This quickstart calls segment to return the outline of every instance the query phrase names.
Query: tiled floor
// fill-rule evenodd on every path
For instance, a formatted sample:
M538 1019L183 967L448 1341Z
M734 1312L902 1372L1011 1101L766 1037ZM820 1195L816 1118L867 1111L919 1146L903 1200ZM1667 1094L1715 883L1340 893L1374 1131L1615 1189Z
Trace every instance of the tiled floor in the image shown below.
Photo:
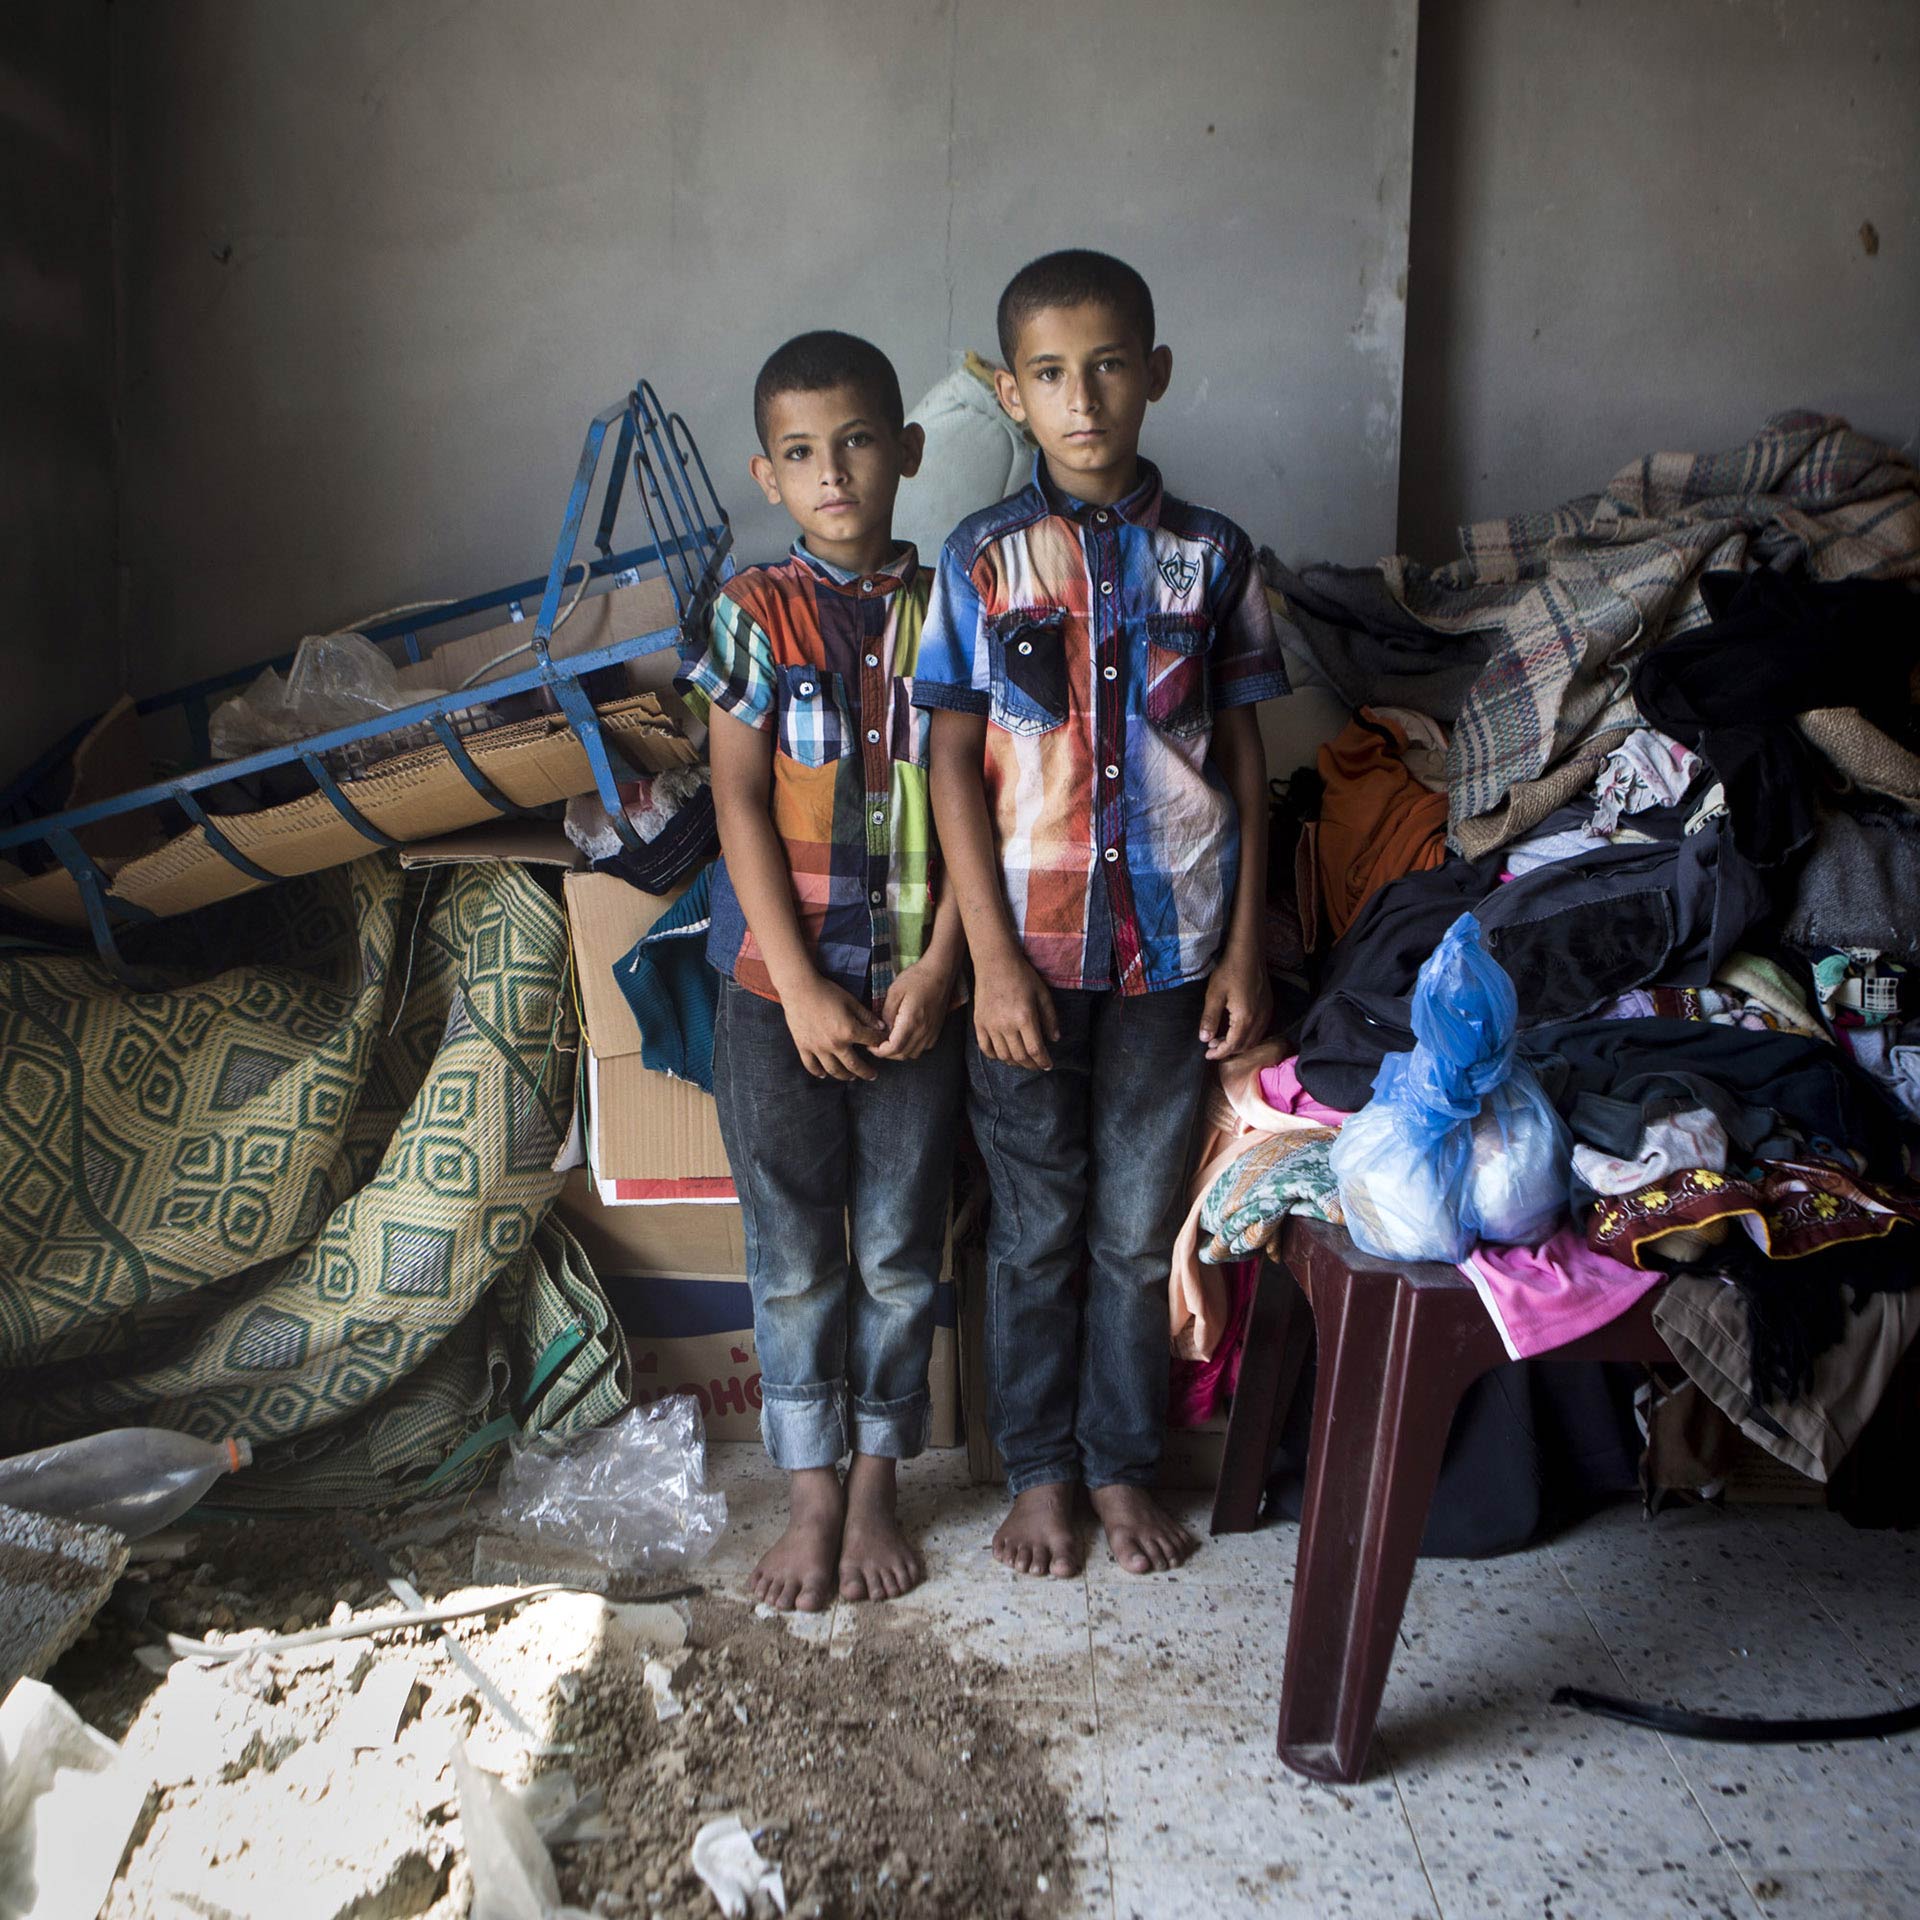
M1832 1713L1883 1708L1920 1693L1920 1538L1856 1532L1830 1515L1786 1509L1680 1510L1649 1524L1631 1505L1599 1517L1548 1548L1495 1562L1425 1562L1415 1580L1368 1779L1351 1789L1314 1786L1274 1758L1273 1727L1296 1535L1291 1525L1207 1543L1189 1570L1146 1580L1120 1573L1098 1544L1083 1579L1016 1582L985 1551L1002 1496L967 1483L962 1454L933 1454L907 1471L903 1510L928 1554L928 1583L885 1615L926 1622L1021 1673L1030 1710L1067 1735L1054 1749L1077 1820L1081 1915L1108 1920L1347 1915L1664 1920L1666 1915L1920 1917L1920 1737L1818 1748L1718 1746L1660 1738L1547 1705L1554 1687L1570 1683L1733 1713ZM729 1494L733 1522L708 1576L733 1592L782 1522L781 1487L756 1447L715 1447L712 1478ZM851 1647L882 1610L842 1606L800 1629ZM1203 1532L1206 1500L1192 1496L1186 1517Z

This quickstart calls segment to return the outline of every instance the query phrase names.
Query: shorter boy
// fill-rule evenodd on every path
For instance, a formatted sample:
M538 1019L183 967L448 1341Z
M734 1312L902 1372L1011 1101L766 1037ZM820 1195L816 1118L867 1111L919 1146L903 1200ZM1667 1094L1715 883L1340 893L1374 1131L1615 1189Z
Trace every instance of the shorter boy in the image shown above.
M1014 1502L993 1549L1014 1570L1067 1577L1081 1569L1073 1488L1085 1484L1119 1565L1137 1573L1177 1565L1196 1544L1152 1497L1169 1386L1168 1274L1206 1066L1259 1040L1271 1009L1262 956L1267 788L1253 702L1289 691L1248 536L1223 516L1173 498L1137 451L1145 409L1165 392L1172 367L1141 275L1105 254L1073 250L1031 262L1001 295L999 399L1042 449L1028 488L966 519L945 544L921 650L914 699L932 710L933 807L975 969L969 1103L991 1190L985 1335L989 1414Z
M924 1449L929 1419L927 1375L964 1064L960 1023L949 1018L962 948L958 912L936 894L924 718L912 708L911 683L930 581L891 533L895 489L920 463L921 429L906 425L896 373L876 347L844 333L814 332L790 340L769 358L756 380L754 480L801 530L785 562L738 573L717 596L705 649L682 669L682 683L711 700L710 754L721 844L708 957L724 975L715 1038L715 1086L721 1129L740 1196L762 1384L764 1445L789 1478L790 1525L754 1570L752 1591L774 1608L819 1611L837 1591L849 1600L896 1597L922 1578L922 1563L895 1518L895 1463ZM852 1453L844 1491L837 1463Z

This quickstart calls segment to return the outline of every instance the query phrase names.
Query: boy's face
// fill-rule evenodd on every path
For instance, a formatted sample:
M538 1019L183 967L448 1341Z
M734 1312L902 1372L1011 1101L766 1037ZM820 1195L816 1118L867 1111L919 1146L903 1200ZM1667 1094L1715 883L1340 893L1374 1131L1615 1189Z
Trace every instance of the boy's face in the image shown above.
M1130 490L1135 481L1139 438L1146 407L1164 394L1171 374L1171 351L1164 346L1149 350L1119 313L1102 302L1041 309L1024 321L1015 347L1013 368L996 373L997 391L1007 413L1030 428L1042 449L1056 484L1078 497L1110 504Z
M919 469L923 432L916 423L895 431L860 386L849 384L821 390L789 392L775 396L767 408L767 452L753 457L750 468L770 504L782 505L802 530L809 551L832 564L868 572L891 555L893 508L899 482Z

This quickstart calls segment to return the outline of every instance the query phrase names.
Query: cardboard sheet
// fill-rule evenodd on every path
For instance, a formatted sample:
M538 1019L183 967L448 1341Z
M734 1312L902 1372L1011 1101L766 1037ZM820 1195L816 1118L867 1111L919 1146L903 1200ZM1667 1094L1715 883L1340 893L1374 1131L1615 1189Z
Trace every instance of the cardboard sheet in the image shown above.
M597 1178L615 1185L606 1198L620 1202L664 1202L735 1197L713 1098L695 1086L643 1067L640 1033L612 969L683 892L651 896L608 874L569 873L563 885L588 1044L589 1161Z

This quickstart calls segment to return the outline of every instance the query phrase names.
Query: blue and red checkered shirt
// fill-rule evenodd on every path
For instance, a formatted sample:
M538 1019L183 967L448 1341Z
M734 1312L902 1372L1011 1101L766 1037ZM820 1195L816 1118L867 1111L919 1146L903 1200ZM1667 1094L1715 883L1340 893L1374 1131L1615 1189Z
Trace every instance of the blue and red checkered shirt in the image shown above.
M1225 516L1164 494L1158 471L1143 460L1137 489L1113 507L1076 502L1057 492L1037 459L1033 481L1019 493L966 519L942 552L914 674L914 704L988 715L984 781L1008 903L1029 960L1051 986L1139 993L1195 981L1210 972L1226 929L1237 876L1239 828L1235 804L1209 751L1214 713L1290 692L1249 537Z

